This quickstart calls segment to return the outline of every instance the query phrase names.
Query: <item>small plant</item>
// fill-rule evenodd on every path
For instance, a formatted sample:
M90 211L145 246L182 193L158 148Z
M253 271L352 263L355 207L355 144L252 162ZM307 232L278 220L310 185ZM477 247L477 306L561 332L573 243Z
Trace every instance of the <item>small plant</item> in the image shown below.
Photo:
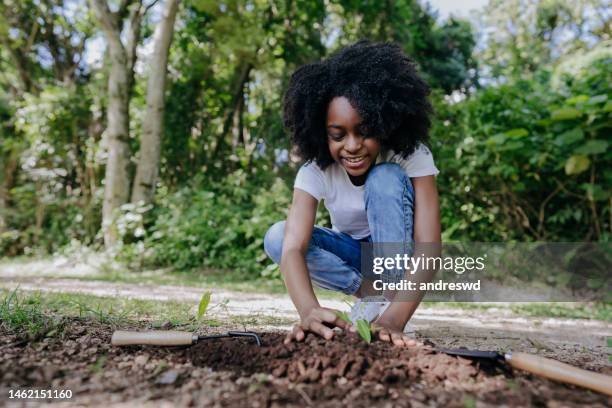
M201 319L206 313L208 307L210 303L212 293L210 291L206 291L202 296L198 306L198 311L197 315L198 319Z
M346 312L340 311L338 311L337 314L338 317L342 320L350 324L352 324L352 323L349 316Z
M371 327L370 322L364 319L360 319L356 321L357 330L362 339L367 343L370 344L372 339L372 331Z
M364 319L360 319L356 321L356 325L358 333L363 340L367 343L371 343L372 337L372 329L369 321ZM339 318L348 323L352 324L351 320L348 314L342 311L339 311L336 313Z

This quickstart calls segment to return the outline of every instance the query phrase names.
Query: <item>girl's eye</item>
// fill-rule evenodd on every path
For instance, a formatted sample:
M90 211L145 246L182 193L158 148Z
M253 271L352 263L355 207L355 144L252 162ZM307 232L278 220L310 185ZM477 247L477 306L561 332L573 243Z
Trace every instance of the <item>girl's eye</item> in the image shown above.
M357 133L362 137L364 138L368 138L369 137L368 133L365 128L361 127L357 129Z
M333 140L336 141L340 141L345 136L342 134L331 134L331 133L327 135Z

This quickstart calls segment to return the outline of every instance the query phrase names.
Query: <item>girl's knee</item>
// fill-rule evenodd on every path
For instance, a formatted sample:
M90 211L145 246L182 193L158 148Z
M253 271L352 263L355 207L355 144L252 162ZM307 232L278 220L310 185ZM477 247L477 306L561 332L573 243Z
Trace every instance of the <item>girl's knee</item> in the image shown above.
M275 263L279 264L280 262L282 251L282 244L284 237L284 233L285 225L286 221L279 221L271 226L266 233L264 237L264 247L265 251L268 255Z
M365 185L366 194L380 196L393 196L397 195L398 191L403 191L406 186L409 194L413 194L412 184L409 178L401 166L395 163L382 163L373 167L368 174Z

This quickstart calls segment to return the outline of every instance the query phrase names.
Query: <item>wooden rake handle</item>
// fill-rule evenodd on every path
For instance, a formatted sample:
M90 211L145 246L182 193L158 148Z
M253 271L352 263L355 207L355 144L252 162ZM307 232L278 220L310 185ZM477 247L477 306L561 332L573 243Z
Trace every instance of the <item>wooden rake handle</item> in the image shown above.
M517 352L512 352L505 355L505 359L511 367L527 371L536 375L544 377L549 379L580 386L612 396L612 377L602 374L582 369L550 359L525 353Z
M193 333L181 331L147 331L143 332L127 331L115 331L112 336L111 343L114 346L141 345L171 346L192 345L197 338Z

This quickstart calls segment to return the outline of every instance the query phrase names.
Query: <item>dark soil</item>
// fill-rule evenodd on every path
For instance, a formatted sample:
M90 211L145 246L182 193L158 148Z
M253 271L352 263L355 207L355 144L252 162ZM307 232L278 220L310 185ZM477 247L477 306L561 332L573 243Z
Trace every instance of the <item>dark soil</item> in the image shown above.
M120 404L128 406L158 406L163 403L181 406L317 406L324 407L347 406L363 407L382 406L442 406L446 407L517 406L584 407L611 406L611 398L579 388L556 383L520 372L512 372L498 367L480 365L467 360L438 353L427 347L400 349L378 341L368 345L353 334L339 334L329 343L310 334L304 343L282 344L284 333L263 333L261 349L248 339L228 339L203 342L189 348L165 348L137 346L121 348L110 346L112 326L87 320L72 320L67 322L61 334L35 341L23 342L11 333L0 331L0 404L8 401L8 390L23 387L73 391L73 398L62 402L69 405Z

